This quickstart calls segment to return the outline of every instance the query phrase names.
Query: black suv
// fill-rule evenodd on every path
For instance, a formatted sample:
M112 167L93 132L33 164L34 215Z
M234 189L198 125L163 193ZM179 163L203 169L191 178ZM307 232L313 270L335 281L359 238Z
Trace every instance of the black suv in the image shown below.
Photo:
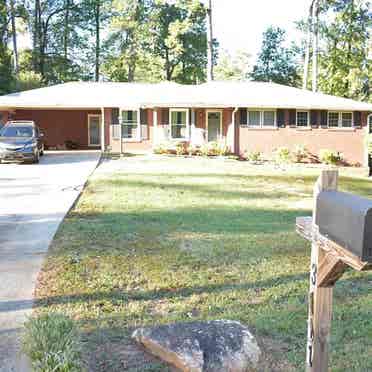
M11 121L0 129L0 163L3 161L29 161L33 163L39 163L39 157L43 155L44 152L43 135L33 121Z

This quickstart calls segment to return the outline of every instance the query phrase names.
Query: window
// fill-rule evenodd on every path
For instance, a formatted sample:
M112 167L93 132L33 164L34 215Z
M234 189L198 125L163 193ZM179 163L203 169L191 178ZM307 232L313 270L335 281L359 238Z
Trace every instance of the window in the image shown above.
M337 112L329 112L328 115L328 126L331 127L338 127L339 125L339 113Z
M247 110L247 124L248 126L257 127L272 127L276 126L276 111L268 110L267 111Z
M353 124L352 125L353 120L353 116L351 112L329 112L328 115L328 126L331 128L351 128Z
M260 111L248 111L248 125L251 126L260 126L261 121L260 116Z
M188 125L188 111L189 110L186 109L182 110L170 110L170 118L171 134L171 138L174 139L184 139L188 137L187 135Z
M352 113L347 113L343 112L345 113L341 113L341 121L342 127L352 127Z
M275 112L273 111L264 111L263 114L263 126L275 126Z
M305 111L297 111L296 114L296 125L299 127L307 127L309 124L309 112Z
M127 139L139 139L139 137L140 131L139 133L138 112L135 110L122 110L121 112L122 126L122 138Z

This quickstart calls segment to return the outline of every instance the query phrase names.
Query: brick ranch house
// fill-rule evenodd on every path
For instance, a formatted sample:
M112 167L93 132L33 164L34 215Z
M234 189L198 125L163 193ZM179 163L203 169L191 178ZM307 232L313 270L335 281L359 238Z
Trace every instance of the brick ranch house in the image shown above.
M34 120L44 133L47 148L54 149L64 148L67 141L73 142L81 149L99 149L103 151L120 152L146 151L165 141L187 141L197 146L208 141L224 141L236 155L249 151L259 151L270 154L275 148L282 146L293 148L297 145L304 145L314 154L318 154L320 149L329 149L343 153L345 160L351 164L368 165L365 137L372 126L372 105L360 102L271 83L251 82L215 82L198 85L181 85L174 83L144 84L139 83L72 82L64 84L6 95L0 97L0 121L17 120Z

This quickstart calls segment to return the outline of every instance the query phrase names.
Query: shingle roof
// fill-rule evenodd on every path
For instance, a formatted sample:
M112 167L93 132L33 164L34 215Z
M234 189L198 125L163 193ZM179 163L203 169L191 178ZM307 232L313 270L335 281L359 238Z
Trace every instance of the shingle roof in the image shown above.
M183 85L167 82L155 84L135 83L87 82L72 82L53 86L0 96L0 107L7 108L90 108L113 107L133 108L144 107L210 107L217 108L230 107L283 108L340 110L357 111L372 111L372 104L364 103L348 99L337 97L272 83L256 82L214 82L197 85Z

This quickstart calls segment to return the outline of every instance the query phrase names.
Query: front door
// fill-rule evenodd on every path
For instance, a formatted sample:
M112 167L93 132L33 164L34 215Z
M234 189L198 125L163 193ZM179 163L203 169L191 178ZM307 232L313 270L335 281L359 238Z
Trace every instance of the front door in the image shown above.
M101 142L101 116L99 115L89 115L88 118L88 142L89 146L100 146Z
M208 142L221 140L221 135L222 135L221 131L222 127L222 115L220 111L207 111L207 132Z

